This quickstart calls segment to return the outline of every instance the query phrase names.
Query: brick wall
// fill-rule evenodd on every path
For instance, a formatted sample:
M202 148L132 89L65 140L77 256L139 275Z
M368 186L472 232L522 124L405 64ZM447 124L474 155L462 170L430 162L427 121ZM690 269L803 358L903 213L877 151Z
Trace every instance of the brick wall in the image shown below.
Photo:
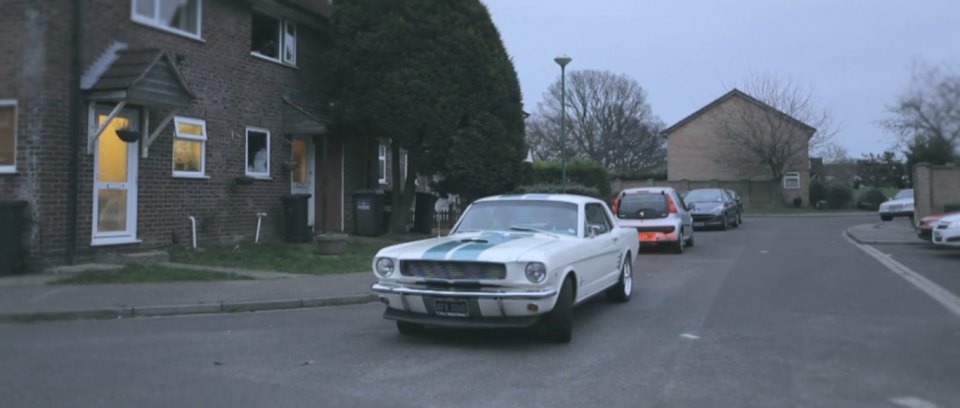
M960 169L954 165L936 166L925 163L921 163L914 166L913 172L915 205L915 218L919 219L927 215L946 211L950 208L960 207Z
M324 33L302 25L298 26L297 68L250 56L251 11L246 3L226 0L203 1L202 41L130 21L130 1L83 1L81 65L85 70L117 40L133 48L160 48L171 54L197 100L177 114L207 121L206 179L189 179L172 177L173 125L167 126L149 149L149 157L139 159L137 237L143 242L128 249L138 250L189 243L191 214L199 219L199 242L253 238L258 212L268 213L262 234L269 239L276 237L282 223L279 197L290 192L290 174L280 168L281 161L291 156L282 125L282 93L295 90L308 99L319 97L318 67L322 64L321 50L330 42ZM62 262L67 249L70 137L81 137L85 148L86 134L73 135L70 119L70 92L77 85L71 82L72 12L73 1L6 1L0 17L0 57L0 99L18 99L18 174L0 176L1 198L21 198L29 201L31 223L27 239L31 258ZM79 160L79 206L77 249L81 256L94 256L97 252L123 250L127 247L91 247L94 156L82 151ZM245 173L245 129L248 125L270 129L270 180L258 180L251 186L238 186L234 180ZM159 123L166 112L155 112L150 118L151 127Z

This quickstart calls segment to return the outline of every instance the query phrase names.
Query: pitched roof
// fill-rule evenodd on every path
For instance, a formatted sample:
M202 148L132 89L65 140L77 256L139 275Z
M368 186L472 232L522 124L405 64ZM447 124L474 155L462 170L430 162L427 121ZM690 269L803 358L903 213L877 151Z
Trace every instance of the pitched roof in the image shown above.
M785 119L796 124L802 128L810 132L811 135L816 132L815 128L743 92L735 88L730 91L669 127L661 131L661 135L666 138L671 133L721 104L726 101L735 97L739 97L764 109L772 111L781 116Z
M182 106L188 104L195 96L187 85L177 67L167 52L159 49L143 48L139 49L123 49L116 51L117 57L88 90L92 97L109 94L120 90L125 93L124 98L147 105L159 105Z

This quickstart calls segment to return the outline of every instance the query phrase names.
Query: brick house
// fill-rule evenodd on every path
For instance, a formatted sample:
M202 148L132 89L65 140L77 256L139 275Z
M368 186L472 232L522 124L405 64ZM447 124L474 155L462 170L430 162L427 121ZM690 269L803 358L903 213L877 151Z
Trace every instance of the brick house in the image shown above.
M789 153L784 155L784 172L782 180L774 181L782 193L783 203L791 203L796 198L800 198L802 204L807 204L810 178L809 157L809 141L816 129L736 89L734 89L661 132L667 140L667 180L674 181L767 182L771 180L771 171L749 153L743 153L741 145L748 145L751 137L768 138L773 135L777 138L776 143L770 143L769 138L759 143L778 146ZM730 138L731 134L760 136L742 136L742 140Z
M140 252L190 242L192 216L202 243L253 238L259 214L264 214L262 235L270 239L283 233L281 197L293 193L309 193L309 222L316 230L353 231L352 191L379 187L378 141L329 132L316 73L323 63L322 50L330 44L329 0L208 0L5 1L0 18L0 141L0 200L27 201L25 243L32 266L76 261L119 252ZM126 135L138 139L129 143L120 139Z

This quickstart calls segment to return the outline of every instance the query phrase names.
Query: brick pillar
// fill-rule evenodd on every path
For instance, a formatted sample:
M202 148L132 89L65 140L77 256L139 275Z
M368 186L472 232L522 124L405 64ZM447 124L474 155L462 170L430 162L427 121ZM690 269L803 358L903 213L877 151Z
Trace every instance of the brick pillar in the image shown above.
M932 214L931 167L929 163L919 163L913 166L913 182L915 206L914 219L918 220L923 217Z

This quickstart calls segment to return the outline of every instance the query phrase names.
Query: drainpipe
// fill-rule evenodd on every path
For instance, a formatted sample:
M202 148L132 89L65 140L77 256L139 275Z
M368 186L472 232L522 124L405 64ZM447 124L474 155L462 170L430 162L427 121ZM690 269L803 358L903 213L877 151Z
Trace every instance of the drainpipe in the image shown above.
M188 220L189 219L191 223L192 235L192 247L195 251L197 248L197 237L196 222L196 218L193 216L188 216Z
M255 215L257 215L257 225L255 239L255 243L258 243L260 235L261 225L262 218L267 216L267 213L259 212Z
M70 106L70 120L72 128L71 132L69 168L69 181L67 219L68 224L67 231L67 253L68 263L73 266L76 262L76 245L78 233L79 179L79 167L80 141L85 139L84 128L81 124L81 111L83 104L83 96L80 88L82 64L81 53L83 42L81 41L83 22L83 7L84 1L74 1L72 15L72 39L70 88L73 94Z

